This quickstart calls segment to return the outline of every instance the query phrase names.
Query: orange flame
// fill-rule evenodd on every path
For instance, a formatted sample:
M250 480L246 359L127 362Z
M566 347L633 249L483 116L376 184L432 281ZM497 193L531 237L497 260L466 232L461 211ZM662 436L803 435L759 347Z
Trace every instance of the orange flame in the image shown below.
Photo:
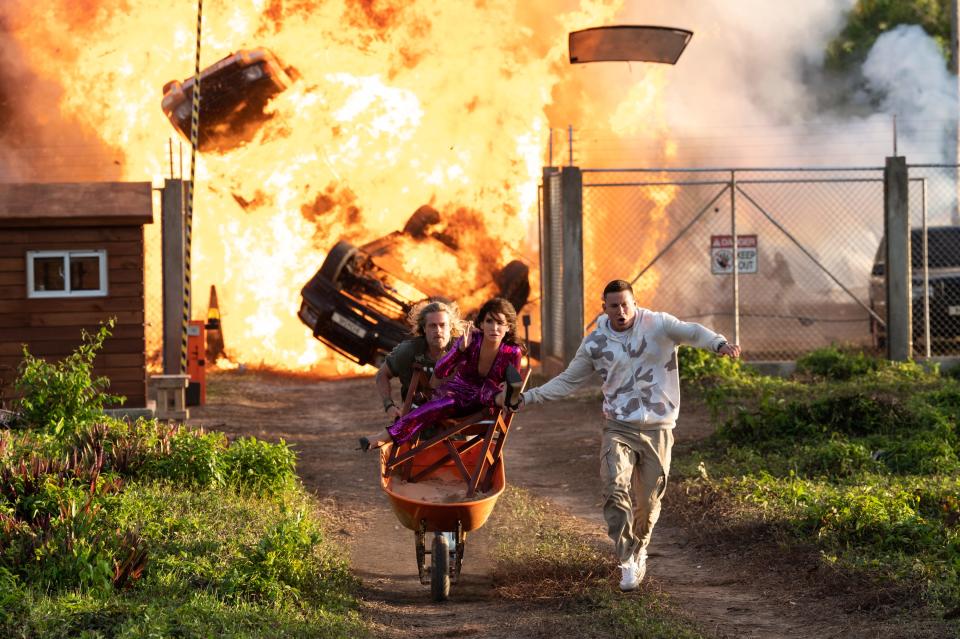
M234 362L336 374L356 370L316 341L296 317L300 288L321 264L327 250L341 237L360 245L402 227L409 214L429 202L460 235L456 259L422 243L406 246L405 270L432 279L454 297L483 296L483 262L503 263L519 255L536 268L537 190L550 126L613 111L611 122L648 122L660 83L641 78L625 97L592 97L587 81L567 63L567 31L613 22L622 1L584 0L573 11L506 0L467 3L418 0L251 0L204 7L202 67L240 48L267 47L302 77L267 106L274 117L259 129L252 141L222 154L206 153L198 158L193 243L193 291L217 286L228 354ZM96 135L122 159L122 179L159 181L171 172L166 144L174 132L160 109L161 88L167 81L192 76L196 6L192 0L15 0L1 11L11 36L20 44L28 74L60 88L55 104L60 118ZM148 227L147 304L160 304L159 223ZM194 299L195 316L202 316L203 301Z

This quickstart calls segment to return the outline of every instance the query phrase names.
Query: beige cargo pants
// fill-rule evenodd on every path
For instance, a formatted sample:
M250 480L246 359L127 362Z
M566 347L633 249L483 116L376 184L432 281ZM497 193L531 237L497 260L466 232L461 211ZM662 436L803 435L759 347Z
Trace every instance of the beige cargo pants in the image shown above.
M648 544L660 512L660 502L667 485L673 440L673 429L653 430L639 430L611 420L605 420L601 453L601 475L604 501L603 512L608 528L608 534L614 543L617 556L621 563L625 562Z

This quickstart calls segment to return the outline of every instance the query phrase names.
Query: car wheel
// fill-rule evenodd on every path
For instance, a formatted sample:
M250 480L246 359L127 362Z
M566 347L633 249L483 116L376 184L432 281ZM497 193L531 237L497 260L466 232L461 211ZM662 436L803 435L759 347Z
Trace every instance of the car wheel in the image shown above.
M353 245L348 242L340 240L329 252L320 269L319 274L330 282L337 283L344 268L347 264L356 254L357 250Z
M529 276L529 269L527 265L517 259L507 264L494 278L496 283L500 290L500 296L511 302L515 309L519 311L527 302L530 293Z
M423 205L414 212L405 225L403 232L416 238L421 239L425 237L429 227L439 223L441 219L438 211L429 205Z

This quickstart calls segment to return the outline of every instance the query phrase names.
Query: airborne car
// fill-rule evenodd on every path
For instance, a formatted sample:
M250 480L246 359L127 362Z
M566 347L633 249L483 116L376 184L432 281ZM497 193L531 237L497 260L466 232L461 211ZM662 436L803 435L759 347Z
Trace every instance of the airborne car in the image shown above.
M271 118L263 111L268 102L291 85L300 76L292 67L285 67L272 52L264 48L238 50L203 70L200 75L200 112L197 148L201 151L225 151L251 139L259 126ZM172 80L164 85L161 106L174 128L189 141L191 129L194 77L181 81Z
M332 247L320 268L301 291L302 300L298 315L320 341L355 363L379 365L385 356L400 342L410 336L405 317L415 304L430 297L453 297L459 302L466 315L488 297L501 296L509 300L518 310L525 305L529 296L529 269L522 261L514 260L482 277L471 291L449 290L450 282L441 277L434 278L412 273L404 267L410 254L403 249L430 247L437 256L455 259L458 246L455 239L441 232L430 232L430 226L439 222L439 213L425 205L411 217L404 229L359 247L341 240Z

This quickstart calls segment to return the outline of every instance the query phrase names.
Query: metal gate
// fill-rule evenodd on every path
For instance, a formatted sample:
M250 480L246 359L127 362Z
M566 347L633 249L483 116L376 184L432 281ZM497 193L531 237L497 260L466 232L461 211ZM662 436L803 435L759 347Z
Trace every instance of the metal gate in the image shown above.
M743 344L746 358L757 360L790 360L812 349L836 343L867 347L875 342L870 326L884 321L872 308L871 275L883 232L883 168L862 168L784 169L679 169L583 170L583 204L584 306L588 329L600 310L601 294L605 282L617 278L632 280L639 304L706 325ZM733 259L733 236L737 236L737 259Z

